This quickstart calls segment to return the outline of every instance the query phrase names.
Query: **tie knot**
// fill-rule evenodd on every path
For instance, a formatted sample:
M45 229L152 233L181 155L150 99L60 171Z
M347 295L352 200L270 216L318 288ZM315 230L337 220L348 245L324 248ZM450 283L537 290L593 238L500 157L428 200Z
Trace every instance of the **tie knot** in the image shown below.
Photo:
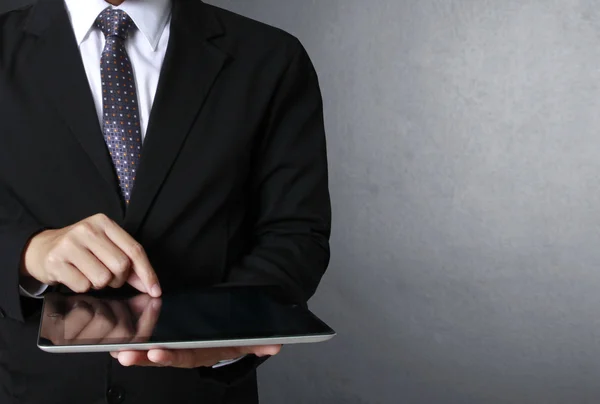
M101 30L107 38L112 37L118 37L126 41L130 30L134 25L134 23L130 16L122 10L118 9L113 9L109 7L102 11L95 22L95 26Z

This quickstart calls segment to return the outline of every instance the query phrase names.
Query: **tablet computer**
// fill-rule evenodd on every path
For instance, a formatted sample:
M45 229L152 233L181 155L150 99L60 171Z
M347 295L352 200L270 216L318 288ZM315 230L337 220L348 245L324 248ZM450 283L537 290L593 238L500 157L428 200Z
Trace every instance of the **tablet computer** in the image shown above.
M143 294L134 295L72 294L51 293L45 296L40 325L38 343L40 349L53 353L110 352L125 350L173 349L205 348L324 342L336 335L334 331L305 307L284 302L271 287L215 287L213 288L164 293L160 299Z

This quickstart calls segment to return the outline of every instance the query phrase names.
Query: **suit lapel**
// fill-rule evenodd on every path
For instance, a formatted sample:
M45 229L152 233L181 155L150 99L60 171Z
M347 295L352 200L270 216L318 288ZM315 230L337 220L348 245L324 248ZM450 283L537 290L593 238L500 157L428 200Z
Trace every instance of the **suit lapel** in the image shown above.
M121 204L118 184L112 163L103 136L85 71L70 22L62 0L40 0L35 6L26 25L25 30L38 36L31 54L31 77L38 81L41 89L48 102L64 120L107 184L106 191L115 203Z
M133 234L138 230L173 165L196 118L210 92L212 86L226 62L228 56L207 40L223 33L221 26L210 8L195 0L174 0L170 39L142 151L142 155L134 188L125 220L125 228Z

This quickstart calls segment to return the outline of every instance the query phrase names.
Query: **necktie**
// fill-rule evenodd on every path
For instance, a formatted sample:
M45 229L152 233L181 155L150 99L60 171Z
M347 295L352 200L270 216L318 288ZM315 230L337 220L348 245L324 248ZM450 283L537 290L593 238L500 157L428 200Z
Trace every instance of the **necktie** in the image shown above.
M115 168L125 204L129 204L141 155L141 135L139 113L136 88L132 66L125 48L125 42L131 29L134 25L132 19L122 10L107 8L98 17L94 25L104 33L106 40L106 44L101 57L101 68L103 107L103 120L102 124L104 137Z

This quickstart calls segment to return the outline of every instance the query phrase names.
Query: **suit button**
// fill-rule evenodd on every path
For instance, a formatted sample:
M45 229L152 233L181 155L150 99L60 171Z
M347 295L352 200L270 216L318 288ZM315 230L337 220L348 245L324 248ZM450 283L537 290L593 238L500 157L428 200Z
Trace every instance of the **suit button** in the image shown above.
M107 400L109 404L119 404L124 402L125 398L125 390L122 388L118 386L112 386L107 392Z
M2 308L0 308L0 318L5 318L6 316L6 315Z

